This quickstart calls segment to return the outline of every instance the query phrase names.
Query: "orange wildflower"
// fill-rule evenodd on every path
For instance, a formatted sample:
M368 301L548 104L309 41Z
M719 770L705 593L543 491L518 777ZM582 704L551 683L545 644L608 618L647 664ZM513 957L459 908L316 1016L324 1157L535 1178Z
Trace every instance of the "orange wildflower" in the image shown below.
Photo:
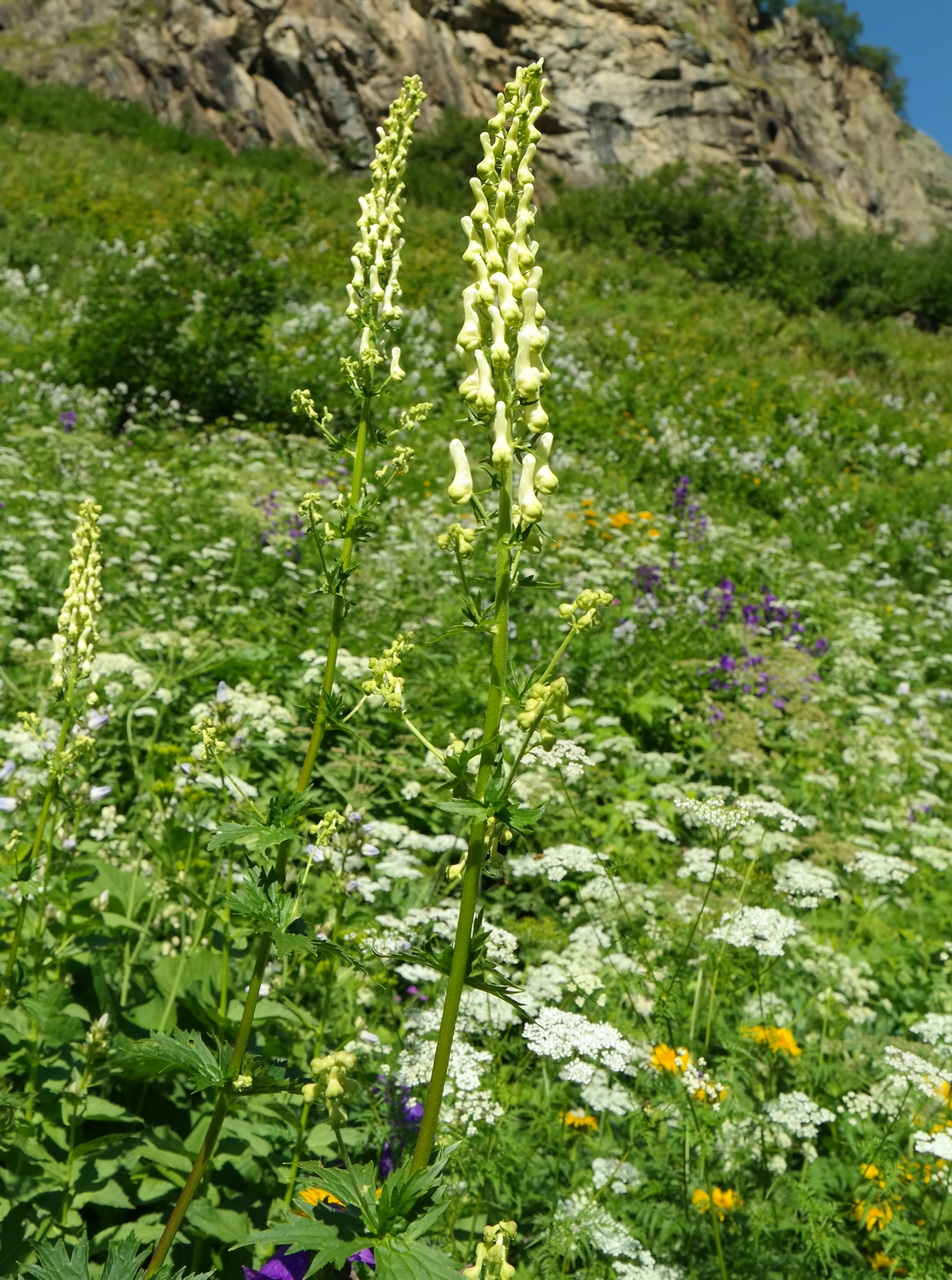
M307 1203L314 1205L321 1203L325 1203L331 1206L335 1206L344 1207L343 1202L331 1193L321 1188L313 1187L308 1188L301 1192L301 1198Z
M609 523L615 528L622 529L633 524L633 519L627 512L622 510L617 512L610 516Z
M579 1111L570 1111L565 1113L559 1112L559 1119L568 1127L582 1130L586 1129L595 1132L598 1126L598 1122L595 1117Z
M788 1028L769 1026L750 1026L741 1028L740 1034L747 1038L753 1039L756 1043L765 1044L774 1052L783 1052L792 1057L797 1057L801 1055L802 1051L796 1043L792 1030Z
M868 1259L872 1269L877 1270L891 1270L894 1275L902 1277L908 1275L908 1271L903 1268L898 1267L895 1259L888 1257L883 1251L879 1251Z
M687 1049L682 1047L676 1049L668 1047L666 1043L661 1043L653 1048L651 1058L651 1065L657 1070L663 1070L671 1072L683 1072L691 1062L690 1055Z
M874 1229L882 1230L894 1217L892 1208L888 1203L880 1204L868 1204L858 1200L854 1205L854 1217L870 1232Z
M713 1207L720 1221L724 1221L726 1214L736 1211L743 1205L743 1200L737 1192L729 1188L725 1189L715 1186L710 1194L702 1188L696 1189L692 1195L692 1204L702 1213L708 1212Z

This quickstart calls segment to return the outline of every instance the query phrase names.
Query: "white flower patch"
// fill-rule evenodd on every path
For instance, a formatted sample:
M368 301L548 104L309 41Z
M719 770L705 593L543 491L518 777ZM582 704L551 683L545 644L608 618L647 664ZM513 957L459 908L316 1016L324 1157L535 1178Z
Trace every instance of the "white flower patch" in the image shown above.
M270 746L282 746L287 740L289 726L294 725L294 717L275 695L258 692L248 681L241 681L236 687L220 686L215 698L192 706L190 714L194 722L207 715L217 720L217 713L223 713L229 730L234 734L232 745L236 750L251 736L262 739ZM198 745L193 751L201 759L202 743Z
M716 850L704 847L685 848L682 853L682 865L676 873L679 878L692 878L704 883L710 883L717 872L723 877L736 877L737 873L723 864L733 856L733 851L728 846L721 850L719 861Z
M619 1161L612 1158L598 1157L592 1160L593 1183L597 1191L608 1185L615 1194L623 1194L631 1189L637 1188L643 1181L640 1171L627 1161Z
M784 1128L794 1137L805 1139L811 1139L817 1136L821 1124L832 1122L835 1118L834 1113L814 1102L804 1093L800 1091L779 1094L778 1098L765 1103L765 1110L770 1119Z
M616 1072L634 1072L638 1063L647 1061L647 1053L627 1041L616 1028L607 1023L593 1023L582 1015L547 1006L540 1011L535 1022L524 1027L523 1035L530 1049L539 1056L566 1063L560 1073L560 1078L582 1084L591 1083L597 1065Z
M773 876L777 892L793 905L806 909L815 909L821 902L835 899L839 896L837 876L833 872L809 862L793 859L775 868Z
M674 801L675 807L680 810L687 826L706 826L714 831L725 833L745 827L754 821L755 814L747 798L740 798L734 803L727 803L722 796L713 796L704 800L689 797Z
M589 1199L584 1194L575 1193L566 1200L560 1202L555 1215L555 1221L566 1221L571 1223L575 1233L584 1238L603 1254L613 1258L627 1258L639 1260L643 1257L653 1260L626 1228L615 1220L600 1204Z
M634 1112L638 1105L631 1092L616 1081L611 1081L607 1071L596 1067L590 1081L580 1089L580 1096L590 1110L597 1114L608 1112L615 1115L623 1116Z
M683 1274L679 1269L657 1263L649 1251L643 1250L638 1263L620 1262L616 1261L612 1264L618 1280L680 1280Z
M952 1015L929 1013L925 1018L911 1025L910 1030L927 1044L939 1046L945 1049L952 1049Z
M335 671L335 690L338 680L353 682L366 680L371 674L367 658L354 655L343 647L339 650ZM311 648L299 654L300 660L307 664L299 679L303 684L318 683L323 680L327 656Z
M926 1097L933 1098L944 1094L947 1086L952 1085L952 1072L941 1069L926 1059L912 1053L893 1046L886 1046L884 1053L887 1065L892 1073L892 1078L916 1089Z
M772 908L741 907L732 913L725 914L720 925L711 932L711 938L739 948L752 947L761 956L783 956L786 942L804 929L800 922Z
M919 1131L914 1134L914 1148L917 1153L931 1156L944 1161L952 1162L952 1135L947 1131L931 1133Z
M532 747L524 756L524 762L540 764L549 768L562 770L567 781L576 781L582 777L585 769L597 762L589 756L580 744L567 739L556 741L550 749L546 750L540 746Z
M760 994L751 996L743 1007L743 1024L751 1024L772 1025L778 1027L791 1027L794 1016L792 1010L783 998L769 990Z
M151 672L141 663L129 655L120 653L106 653L100 652L94 657L90 679L93 684L97 684L104 679L114 679L118 676L126 677L135 689L148 690L154 682Z
M490 1052L477 1049L458 1035L452 1045L440 1118L441 1126L462 1132L468 1137L474 1136L481 1125L494 1125L504 1112L489 1089L482 1087L482 1074L494 1057ZM395 1075L397 1083L424 1092L431 1075L436 1045L435 1040L421 1040L412 1035L398 1056Z
M559 882L569 875L606 875L603 856L584 847L572 844L562 844L545 849L541 855L528 855L512 858L507 864L510 875L517 877L542 876L551 882Z
M903 884L917 869L916 864L894 856L876 853L870 850L862 849L857 852L852 863L847 867L848 871L857 873L868 883L883 886Z
M824 985L815 995L820 1004L841 1006L851 1024L860 1025L875 1018L875 1012L868 1003L878 992L879 986L872 976L872 968L866 960L859 960L854 963L848 955L805 935L802 946L806 953L800 961L804 971L818 977Z

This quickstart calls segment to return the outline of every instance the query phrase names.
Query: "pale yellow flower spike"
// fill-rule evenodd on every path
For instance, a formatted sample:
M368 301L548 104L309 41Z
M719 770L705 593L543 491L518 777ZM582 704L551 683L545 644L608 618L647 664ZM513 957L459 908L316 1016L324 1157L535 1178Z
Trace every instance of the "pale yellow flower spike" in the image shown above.
M102 605L100 540L98 521L102 508L90 500L80 504L72 545L69 580L51 649L52 681L54 688L60 689L90 675L98 641L98 618Z
M401 251L405 243L401 235L404 176L413 128L425 96L419 76L405 77L401 93L391 106L386 123L378 128L379 140L371 166L372 186L368 195L360 197L359 238L352 250L353 277L347 288L349 303L346 313L362 331L358 357L362 363L374 364L387 359L392 379L399 381L404 376L400 363L400 348L395 346L386 356L377 350L376 340L381 331L401 318L399 274Z
M535 218L531 164L541 135L535 122L546 107L542 61L517 70L516 77L497 98L497 111L481 138L484 156L471 183L476 202L471 214L461 220L468 244L463 257L474 277L463 291L464 318L456 347L466 369L459 390L474 416L493 428L493 465L506 467L516 448L524 459L515 517L524 527L537 523L545 512L537 494L553 492L558 481L549 464L553 441L540 397L549 373L541 356L549 336L539 296L543 270L535 263L539 245L530 237ZM464 491L458 474L450 494Z

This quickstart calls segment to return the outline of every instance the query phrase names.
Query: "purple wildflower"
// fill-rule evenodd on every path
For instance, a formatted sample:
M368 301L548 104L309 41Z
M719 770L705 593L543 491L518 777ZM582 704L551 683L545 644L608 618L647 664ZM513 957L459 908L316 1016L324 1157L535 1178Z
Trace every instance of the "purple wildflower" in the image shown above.
M242 1266L244 1280L303 1280L312 1260L312 1253L306 1252L288 1254L286 1246L281 1246L275 1254L258 1271Z
M76 425L77 419L77 414L75 410L68 410L60 413L59 417L59 421L63 428L64 432L71 433Z

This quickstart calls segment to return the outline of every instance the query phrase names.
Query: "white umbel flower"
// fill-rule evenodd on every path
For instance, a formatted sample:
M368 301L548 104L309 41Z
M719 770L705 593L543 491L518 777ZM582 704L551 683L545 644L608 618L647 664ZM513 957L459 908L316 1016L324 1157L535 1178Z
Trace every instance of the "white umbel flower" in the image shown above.
M51 657L53 687L59 689L91 674L98 637L97 623L102 604L100 539L98 523L102 508L90 500L80 505L71 551L70 575L58 621L58 629L52 643Z
M782 956L787 940L803 930L800 922L772 908L748 907L742 906L732 913L728 913L723 917L720 925L712 931L711 938L739 948L751 947L761 956Z
M766 1103L765 1110L769 1118L796 1138L811 1139L816 1137L821 1124L832 1122L835 1118L834 1113L814 1102L803 1091L793 1091L788 1093L782 1093L775 1099Z

